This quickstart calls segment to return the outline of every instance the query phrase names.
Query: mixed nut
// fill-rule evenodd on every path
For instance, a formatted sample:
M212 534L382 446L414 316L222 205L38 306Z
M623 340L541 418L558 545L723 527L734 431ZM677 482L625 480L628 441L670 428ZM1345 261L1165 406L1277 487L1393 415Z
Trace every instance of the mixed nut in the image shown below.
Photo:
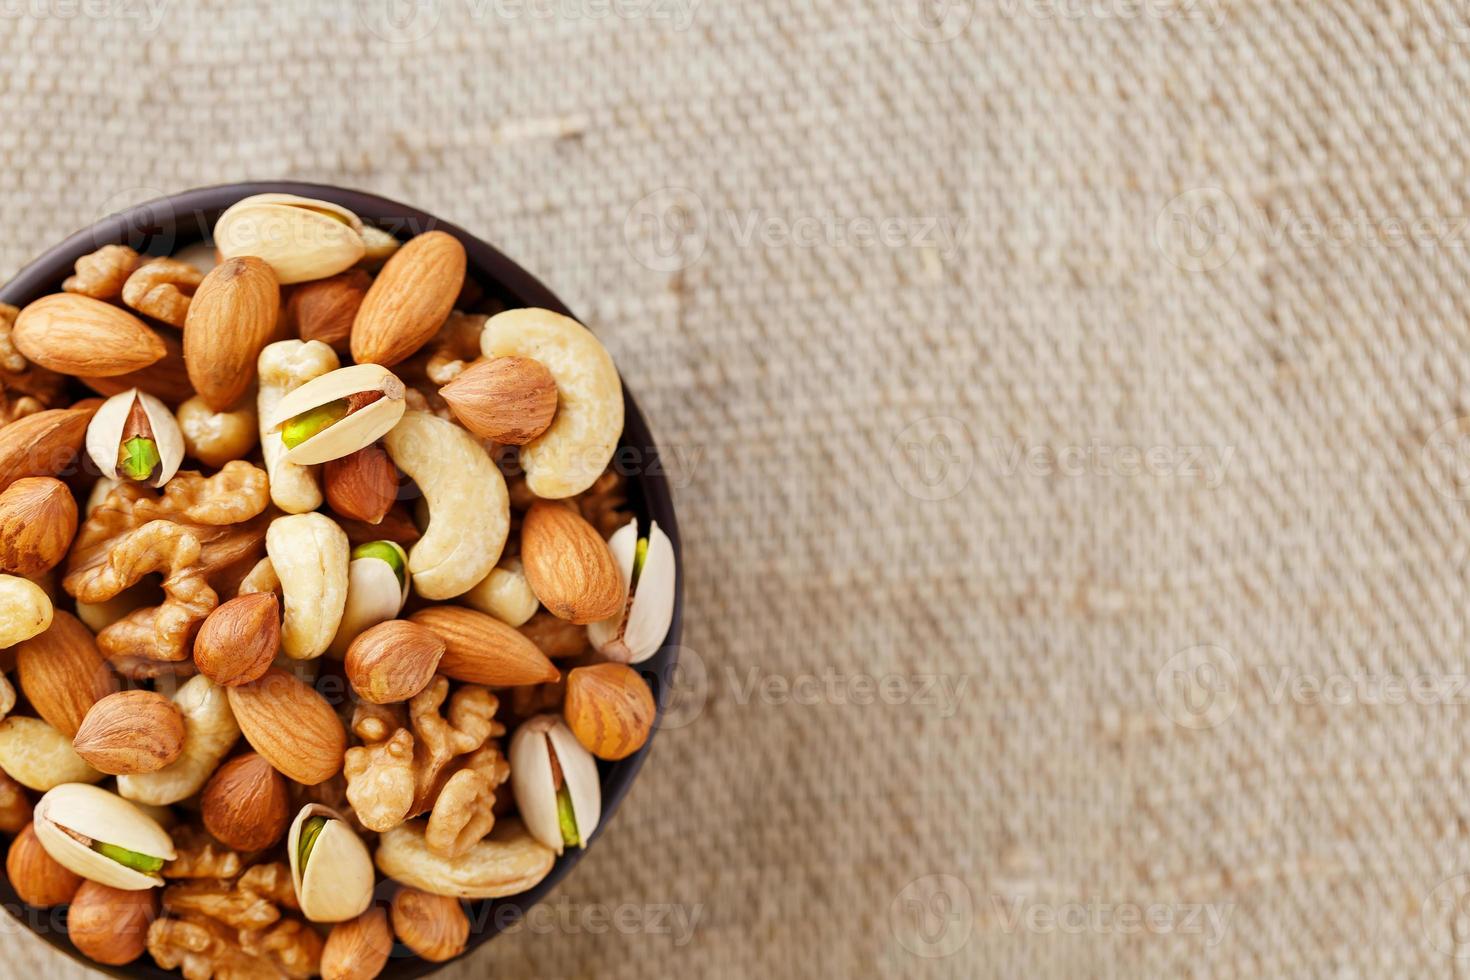
M388 965L396 941L427 961L444 962L465 950L471 926L461 901L517 895L538 884L567 849L585 847L602 817L598 761L627 758L648 740L656 702L637 665L658 651L672 622L675 548L657 524L639 527L611 461L624 427L622 383L607 351L583 325L549 310L487 308L457 238L434 230L401 243L338 205L272 193L238 202L214 226L215 252L155 258L112 244L80 259L61 290L20 310L0 305L0 830L13 835L5 869L20 899L40 908L67 906L71 941L95 962L117 967L145 957L188 978L373 978Z

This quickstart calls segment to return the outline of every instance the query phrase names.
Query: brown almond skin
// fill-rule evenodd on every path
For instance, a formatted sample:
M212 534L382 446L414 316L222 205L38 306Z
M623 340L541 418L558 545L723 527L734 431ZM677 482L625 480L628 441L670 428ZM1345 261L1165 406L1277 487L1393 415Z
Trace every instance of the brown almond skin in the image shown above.
M108 303L80 295L63 293L42 297L21 311L12 329L12 339L17 349L31 362L60 373L79 376L110 377L144 369L163 358L166 352L163 342L136 316Z
M331 705L313 688L283 670L272 668L256 682L226 689L231 707L246 739L252 747L286 777L307 786L318 785L339 773L348 743L345 727Z
M393 928L400 941L419 956L431 962L442 963L454 958L464 951L469 931L469 921L457 899L430 894L411 887L404 887L395 895L391 907Z
M554 418L558 401L558 392L555 380L548 369L537 360L516 356L505 356L477 362L439 390L456 417L465 427L478 436L508 445L525 445L544 433Z
M596 757L613 761L623 759L637 751L647 742L656 714L656 706L649 686L637 671L625 664L603 663L573 669L568 675L563 713L568 726L581 744Z
M406 701L422 691L432 681L445 650L445 643L433 632L421 625L403 620L392 620L371 627L355 638L348 648L344 660L346 674L354 690L363 699L375 704L390 704Z
M46 721L69 738L74 738L94 704L118 690L118 679L101 654L89 629L71 614L57 609L47 631L16 646L16 660L19 686L38 714Z
M6 874L18 897L28 905L39 908L49 908L69 904L83 883L83 879L50 857L41 844L32 824L28 823L11 844L6 860Z
M73 746L79 755L97 770L112 775L155 772L177 760L183 750L185 731L183 716L175 704L161 695L150 691L131 690L112 694L92 705L74 739Z
M75 472L76 460L84 441L87 428L101 401L86 401L67 409L46 410L14 421L0 429L0 490L7 488L17 480L29 477L57 476Z
M301 284L293 288L286 307L288 321L294 328L298 337L304 341L316 340L345 350L357 314L373 281L368 273L359 268L325 279Z
M280 649L281 641L280 599L272 591L239 596L220 605L204 621L195 640L193 651L195 666L219 686L232 687L258 680L269 669Z
M78 527L78 511L75 499L65 484L50 477L32 477L18 480L0 493L0 571L25 577L38 576L55 567L66 555Z
M621 611L625 601L621 572L605 541L587 521L567 506L557 502L539 500L527 510L522 527L521 554L524 571L532 590L547 610L559 618L582 625L610 618Z
M355 362L392 366L412 355L435 335L445 323L464 284L467 260L463 244L443 231L429 231L408 241L386 262L363 301L353 325L350 351Z
M116 889L86 880L77 893L68 911L68 935L78 950L96 962L111 966L123 966L136 960L144 953L150 924L158 917L158 889L131 891Z
M517 630L484 613L458 606L443 605L425 608L413 614L409 620L432 631L445 644L445 653L439 663L438 672L457 681L496 687L511 687L553 682L560 678L560 671L533 642Z
M189 309L184 331L184 352L188 376L199 395L216 411L224 411L240 399L255 377L257 357L275 332L280 312L280 286L270 266L258 257L246 256L227 260L210 272L197 290Z
M387 913L382 908L371 908L356 919L334 926L326 941L321 962L322 980L372 980L380 974L391 956L393 945L393 937L389 926Z
M381 446L374 444L349 455L326 463L323 468L323 481L326 498L333 511L343 517L373 525L381 523L397 499L399 484L399 471Z
M225 763L211 778L201 796L201 809L204 826L214 837L237 851L250 852L265 850L279 842L289 828L291 813L286 781L266 759L256 753L248 753Z

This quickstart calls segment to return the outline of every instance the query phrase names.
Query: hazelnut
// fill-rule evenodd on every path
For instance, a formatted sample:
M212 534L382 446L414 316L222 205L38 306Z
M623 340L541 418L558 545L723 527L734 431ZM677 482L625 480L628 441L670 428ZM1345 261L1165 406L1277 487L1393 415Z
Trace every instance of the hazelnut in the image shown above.
M405 887L396 894L392 902L392 922L394 931L403 944L429 962L443 963L454 958L465 950L469 931L469 921L457 899L427 893L411 887Z
M261 756L253 752L235 758L221 767L205 787L201 800L202 820L210 834L233 849L244 852L265 850L279 841L287 830L291 817L287 786L283 777Z
M84 880L59 863L46 852L35 832L33 824L27 824L12 842L6 861L6 873L18 897L27 904L39 908L47 908L69 904Z
M250 683L260 678L270 667L280 649L282 633L279 598L272 592L244 594L219 606L204 620L194 644L194 661L200 672L221 686L231 687Z
M380 974L391 955L393 944L387 913L382 908L372 908L355 919L336 925L326 941L321 962L322 980L372 980Z
M70 905L67 922L69 937L78 950L93 960L104 965L123 966L137 959L145 952L149 928L158 912L158 895L155 890L127 891L88 881L83 884Z

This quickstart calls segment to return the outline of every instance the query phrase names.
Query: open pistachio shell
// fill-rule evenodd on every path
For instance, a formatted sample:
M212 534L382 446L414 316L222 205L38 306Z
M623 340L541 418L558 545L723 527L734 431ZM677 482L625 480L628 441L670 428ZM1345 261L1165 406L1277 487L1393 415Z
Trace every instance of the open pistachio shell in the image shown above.
M183 462L185 451L183 435L172 412L158 398L134 388L109 398L92 418L86 433L86 447L88 454L106 479L119 479L118 457L124 431L136 400L140 401L150 426L160 462L150 479L142 482L151 487L161 487L175 475Z
M646 556L635 587L632 582L639 540L637 523L636 518L614 533L608 544L621 571L625 588L633 591L622 615L588 625L588 638L597 651L611 660L627 663L639 663L651 657L660 647L672 623L676 577L676 560L672 542L654 521L650 527Z
M155 820L121 797L92 785L73 783L52 788L35 806L34 828L43 847L52 858L74 873L103 885L123 890L139 891L164 885L162 875L137 870L99 852L73 835L165 862L174 860L177 855L171 837Z
M330 372L304 384L281 399L266 422L267 432L276 439L285 425L298 416L359 394L380 392L383 397L350 414L290 449L284 457L287 462L302 465L315 465L344 457L370 445L389 431L402 419L406 406L406 389L402 381L386 368L375 364L360 364Z
M325 278L346 270L363 258L367 248L361 235L362 222L353 212L332 203L283 194L265 194L247 198L235 204L221 216L214 229L215 241L222 256L227 259L245 255L257 256L269 264L283 285Z
M407 553L395 542L386 542L400 553L404 571L402 584L389 563L378 557L357 558L350 562L348 572L348 594L341 623L328 653L335 658L341 659L354 638L369 628L397 617L408 599L410 578Z
M366 846L338 812L318 804L307 804L298 814L290 830L287 844L293 883L302 914L312 922L331 923L348 921L363 913L372 902L375 880L373 860ZM300 860L300 845L304 824L313 817L324 817L327 821L317 837L304 868Z
M581 846L585 846L599 824L601 812L601 791L596 762L558 715L542 714L527 720L517 730L509 747L513 790L518 808L527 828L536 839L560 855L565 847L558 811L557 793L551 763L551 751L555 753L571 803Z

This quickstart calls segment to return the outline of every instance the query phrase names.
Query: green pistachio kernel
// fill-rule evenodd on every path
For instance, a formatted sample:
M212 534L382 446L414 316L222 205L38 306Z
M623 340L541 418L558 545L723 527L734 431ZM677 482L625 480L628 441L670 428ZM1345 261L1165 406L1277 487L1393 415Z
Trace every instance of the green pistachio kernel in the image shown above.
M298 868L304 872L313 849L321 833L327 824L329 817L316 816L308 819L303 826L298 845Z
M141 436L137 436L123 443L119 451L118 464L120 472L129 479L135 481L146 481L162 460L154 440Z
M640 538L637 543L635 553L635 559L632 572L631 586L636 586L640 577L646 561L649 549L649 538Z
M159 872L163 867L165 863L164 859L150 856L136 852L114 845L96 842L91 846L94 851L131 869L147 874L153 874Z
M581 841L568 788L564 785L557 793L558 814L561 833L566 846L579 846Z
M392 568L399 581L401 588L406 584L406 571L404 565L402 551L392 543L387 541L376 541L362 544L353 549L350 556L353 560L365 558L376 558L385 562Z
M346 399L340 399L302 413L288 420L281 428L281 438L287 449L293 449L345 418L348 413L348 403Z

